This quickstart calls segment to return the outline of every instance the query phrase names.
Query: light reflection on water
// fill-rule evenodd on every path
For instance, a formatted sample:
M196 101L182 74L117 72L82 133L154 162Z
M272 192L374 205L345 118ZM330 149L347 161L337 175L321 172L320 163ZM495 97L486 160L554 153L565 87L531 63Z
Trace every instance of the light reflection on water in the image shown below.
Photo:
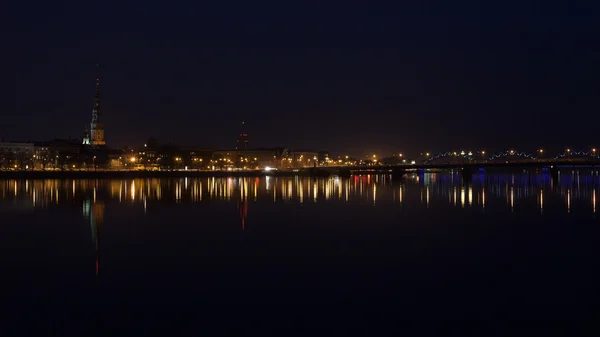
M597 259L589 247L595 247L597 174L562 174L556 181L545 175L498 174L494 175L474 175L472 182L464 183L459 175L432 173L406 176L402 181L387 175L318 178L296 177L192 178L108 180L0 180L0 214L29 212L26 217L19 214L6 223L5 245L16 243L13 254L7 254L19 267L14 275L44 284L53 276L59 290L63 288L62 270L45 277L31 274L43 262L56 268L63 266L84 278L92 280L108 303L123 298L132 303L145 303L143 295L131 295L128 284L142 284L152 295L164 289L180 289L187 297L200 289L215 291L222 282L226 290L213 298L217 302L226 294L233 292L232 298L251 296L259 289L284 289L271 295L276 299L288 289L304 289L306 280L327 276L316 281L324 290L315 294L330 294L335 301L348 295L336 293L340 284L349 284L353 294L364 289L368 297L374 291L382 298L395 291L411 294L424 282L434 298L450 298L451 308L443 313L456 311L456 304L468 298L476 302L482 294L498 296L489 302L491 309L507 298L516 303L526 294L535 294L528 303L541 303L551 291L581 287L593 289L590 265ZM19 261L36 261L31 256L45 257L49 251L65 246L65 251L37 264ZM69 226L46 226L45 219L60 224L63 218L77 225L86 224L85 232ZM283 267L289 270L267 286L263 283ZM19 280L11 286L22 293L31 291ZM461 285L447 289L439 284L452 285L458 275ZM95 290L82 289L82 298L87 300ZM569 310L574 308L571 291L562 297L570 301ZM41 226L25 226L28 220L37 220ZM203 293L196 298L199 304L209 296ZM230 277L241 270L244 277ZM121 287L120 280L133 280ZM80 258L82 265L70 266ZM28 237L45 237L42 242ZM478 302L468 308L482 308ZM575 224L583 226L562 226L563 223ZM285 286L276 288L282 278ZM398 296L403 304L407 295ZM414 280L402 281L414 274ZM331 284L321 280L332 278ZM145 259L152 263L139 263Z
M471 183L464 183L457 174L432 174L410 175L401 180L394 180L390 175L362 175L349 178L269 177L147 179L113 180L0 180L0 204L5 209L12 207L22 210L48 207L54 205L71 204L85 200L100 201L114 201L145 205L159 202L196 203L207 201L260 201L269 198L272 202L317 203L323 202L370 203L375 206L381 203L409 204L415 208L420 204L428 208L436 208L445 204L462 208L471 207L483 209L490 203L496 205L505 204L508 210L531 208L531 201L535 201L540 212L544 212L544 203L557 198L564 200L564 211L570 212L573 204L583 202L586 206L577 210L595 213L596 205L596 185L600 180L596 175L565 174L556 182L546 175L476 175Z
M347 178L274 177L196 178L105 180L0 180L0 211L28 211L40 208L68 205L81 205L111 202L133 205L142 205L145 215L152 215L153 210L165 203L187 204L215 201L235 202L239 211L243 229L250 209L248 202L261 202L267 200L273 203L326 203L369 204L375 207L389 205L394 205L416 209L423 207L427 212L448 207L484 211L491 206L496 211L516 212L536 210L542 215L549 204L555 211L561 209L569 215L576 206L576 212L592 214L596 213L596 185L600 180L596 174L583 174L566 172L554 181L549 175L508 174L474 175L471 182L465 183L459 175L448 173L430 173L409 175L402 179L392 179L392 175L364 175Z

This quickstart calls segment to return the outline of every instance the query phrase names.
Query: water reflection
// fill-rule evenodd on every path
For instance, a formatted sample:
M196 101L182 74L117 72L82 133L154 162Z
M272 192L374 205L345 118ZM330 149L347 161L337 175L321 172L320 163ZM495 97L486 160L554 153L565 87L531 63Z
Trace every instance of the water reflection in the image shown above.
M362 205L384 209L391 207L421 210L425 212L446 211L451 207L461 212L481 211L510 212L533 212L544 216L552 212L596 214L596 185L600 180L597 174L571 173L562 173L560 180L553 180L547 175L510 174L504 175L474 175L472 182L466 183L457 175L431 173L419 175L410 175L400 180L394 179L389 175L365 175L348 178L267 177L218 178L137 179L123 180L0 180L0 212L24 212L53 207L78 207L90 229L92 242L96 252L96 277L98 273L98 249L106 211L118 205L140 208L146 216L150 216L162 206L170 204L186 204L220 202L235 204L242 232L248 229L254 203L295 203L304 205L308 203Z
M577 212L596 212L596 184L599 179L596 174L563 173L560 180L553 181L548 175L476 175L471 183L465 184L457 175L429 173L421 175L410 175L401 180L394 180L388 175L372 175L354 176L348 179L339 178L277 177L146 179L117 180L0 180L0 210L26 210L71 204L86 205L90 203L94 205L106 202L141 204L145 213L151 214L158 204L169 203L198 203L214 201L234 201L240 213L242 229L244 228L249 209L249 196L254 203L269 199L273 202L312 203L328 202L369 203L373 206L397 204L429 208L443 207L476 208L483 210L488 206L500 206L503 198L507 211L524 210L530 208L531 201L538 206L539 213L543 214L546 203L562 199L564 212L570 213L573 207L578 207Z
M402 180L394 180L388 175L372 175L356 176L349 179L337 178L275 177L213 178L149 179L114 180L0 180L0 204L5 209L31 209L78 203L88 200L92 203L114 201L119 203L148 204L148 207L157 203L194 203L218 200L224 201L247 202L251 197L253 202L269 199L273 202L295 202L299 203L314 202L368 202L376 206L382 203L396 203L436 207L444 204L460 207L485 207L487 201L497 204L503 198L509 210L518 209L522 204L526 207L529 200L534 200L542 213L548 199L563 198L564 210L569 212L576 201L586 201L590 212L595 212L597 176L583 174L563 175L559 182L544 176L495 175L479 177L469 184L464 183L453 175L432 173L421 177L417 175L409 176Z

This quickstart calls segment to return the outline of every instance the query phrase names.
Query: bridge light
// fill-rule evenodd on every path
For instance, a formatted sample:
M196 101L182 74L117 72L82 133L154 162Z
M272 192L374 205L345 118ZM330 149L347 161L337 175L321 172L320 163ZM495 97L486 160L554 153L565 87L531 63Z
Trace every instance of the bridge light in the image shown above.
M457 154L457 152L454 152L453 155L456 156Z
M464 156L465 154L465 152L463 151L461 151L461 155Z
M485 155L485 151L481 151L481 154L484 155Z
M513 155L514 154L514 150L510 150L510 154Z
M566 151L567 152L571 152L571 149L567 148Z
M468 153L469 156L472 156L472 152L470 150Z
M594 152L595 154L596 150L595 148L594 148L592 148L592 152Z
M429 155L430 157L430 153L426 153L427 158Z
M401 153L399 153L399 157L403 157L403 154Z
M537 150L541 153L545 152L542 150L544 149L542 149Z

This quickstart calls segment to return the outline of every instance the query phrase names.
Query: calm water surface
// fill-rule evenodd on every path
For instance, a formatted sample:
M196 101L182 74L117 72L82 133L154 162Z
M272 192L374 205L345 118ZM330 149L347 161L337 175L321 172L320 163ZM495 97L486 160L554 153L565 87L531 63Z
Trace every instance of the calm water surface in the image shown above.
M599 179L595 174L563 172L557 181L546 175L476 175L471 183L465 184L457 174L416 174L397 181L386 175L356 176L349 178L212 178L113 180L0 180L0 241L3 274L0 283L4 310L21 333L54 331L103 334L202 331L209 334L318 332L332 334L369 333L404 319L505 318L547 319L554 317L591 318L598 299L594 280L599 229L596 211Z

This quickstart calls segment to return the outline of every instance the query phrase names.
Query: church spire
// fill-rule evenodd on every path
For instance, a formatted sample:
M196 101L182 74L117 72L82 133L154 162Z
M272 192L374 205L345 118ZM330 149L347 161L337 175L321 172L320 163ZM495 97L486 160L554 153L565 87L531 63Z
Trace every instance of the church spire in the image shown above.
M92 122L100 122L101 111L100 100L100 80L98 67L100 67L97 65L96 87L95 90L94 106L92 114Z
M249 141L248 140L248 135L245 130L245 122L242 122L241 125L242 126L241 131L238 138L236 146L236 149L240 149L247 148L248 146Z
M100 118L102 114L100 102L100 83L99 72L96 77L96 88L95 92L94 105L92 113L92 120L90 126L90 142L92 146L105 146L104 131L104 126ZM97 67L98 70L98 64Z

